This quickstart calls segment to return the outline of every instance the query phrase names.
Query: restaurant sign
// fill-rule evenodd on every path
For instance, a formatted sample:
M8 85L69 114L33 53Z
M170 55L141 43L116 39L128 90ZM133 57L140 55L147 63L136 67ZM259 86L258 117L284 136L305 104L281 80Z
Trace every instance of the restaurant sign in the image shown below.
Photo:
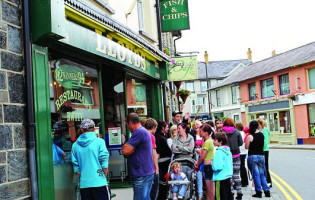
M190 27L189 23L188 0L161 0L160 3L161 14L161 18L162 32L168 32L178 30L182 30L189 29Z
M188 57L178 57L172 58L172 62L169 65L169 75L168 80L173 81L193 80L198 79L198 75L197 58L196 56L190 56Z
M83 86L85 82L85 78L84 74L82 70L74 66L66 65L58 65L54 72L54 77L57 83L65 88L70 89L75 89L79 88Z

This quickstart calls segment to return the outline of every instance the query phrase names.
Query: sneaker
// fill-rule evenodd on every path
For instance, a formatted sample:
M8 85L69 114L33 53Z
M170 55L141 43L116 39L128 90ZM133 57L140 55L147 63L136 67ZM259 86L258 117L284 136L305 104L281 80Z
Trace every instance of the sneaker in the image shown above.
M255 191L255 187L251 187L251 191Z
M183 198L184 197L179 195L178 198L178 200L182 200Z
M265 197L271 197L270 191L265 191L264 194L265 192Z

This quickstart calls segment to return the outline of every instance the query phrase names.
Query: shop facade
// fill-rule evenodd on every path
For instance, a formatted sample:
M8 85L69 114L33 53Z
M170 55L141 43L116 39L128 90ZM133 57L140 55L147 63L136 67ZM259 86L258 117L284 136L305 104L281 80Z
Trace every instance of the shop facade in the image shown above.
M76 199L77 191L77 177L73 175L71 161L71 146L79 135L79 125L83 118L90 118L94 120L96 125L96 134L105 139L110 155L108 180L118 185L128 179L128 172L125 159L122 154L121 149L122 143L131 136L125 125L125 116L131 112L137 112L142 119L152 117L157 120L163 120L163 107L161 81L166 79L166 62L170 59L148 42L123 25L108 16L90 8L81 1L52 1L44 0L31 5L32 60L34 87L34 97L36 129L36 144L39 199ZM63 150L65 157L55 156L57 151Z

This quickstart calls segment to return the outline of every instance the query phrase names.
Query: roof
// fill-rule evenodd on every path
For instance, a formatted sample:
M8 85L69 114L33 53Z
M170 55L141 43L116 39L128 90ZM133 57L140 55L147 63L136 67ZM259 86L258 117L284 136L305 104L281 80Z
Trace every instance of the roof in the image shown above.
M119 22L100 10L95 7L92 6L81 0L64 0L65 4L70 7L89 17L102 24L127 37L136 43L144 47L150 51L150 52L166 61L170 61L170 57L169 57L163 53L163 52L156 48L131 29Z
M209 61L209 63L207 66L208 79L209 78L214 78L221 79L225 78L228 74L230 72L236 67L240 65L241 64L248 65L252 62L250 60L246 59L242 59L240 60L236 60L216 61ZM198 69L199 79L206 79L207 77L206 78L205 62L198 62Z
M247 80L267 74L275 72L289 68L295 66L311 62L315 60L315 42L313 42L302 46L285 52L272 57L270 57L261 61L253 63L232 74L228 77L209 89L213 89L231 84L236 83Z

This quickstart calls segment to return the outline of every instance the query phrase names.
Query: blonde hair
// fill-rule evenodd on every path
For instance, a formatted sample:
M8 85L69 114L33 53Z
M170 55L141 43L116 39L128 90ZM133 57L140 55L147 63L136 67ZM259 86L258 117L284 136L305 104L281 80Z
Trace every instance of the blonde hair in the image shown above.
M260 118L257 119L257 120L259 124L260 126L261 124L262 130L266 125L266 121L264 119Z
M174 130L178 131L177 130L177 125L172 125L170 129L171 136L172 140L174 138L173 133Z
M178 162L174 162L171 166L172 172L176 166L177 167L178 166L181 170L181 164Z

